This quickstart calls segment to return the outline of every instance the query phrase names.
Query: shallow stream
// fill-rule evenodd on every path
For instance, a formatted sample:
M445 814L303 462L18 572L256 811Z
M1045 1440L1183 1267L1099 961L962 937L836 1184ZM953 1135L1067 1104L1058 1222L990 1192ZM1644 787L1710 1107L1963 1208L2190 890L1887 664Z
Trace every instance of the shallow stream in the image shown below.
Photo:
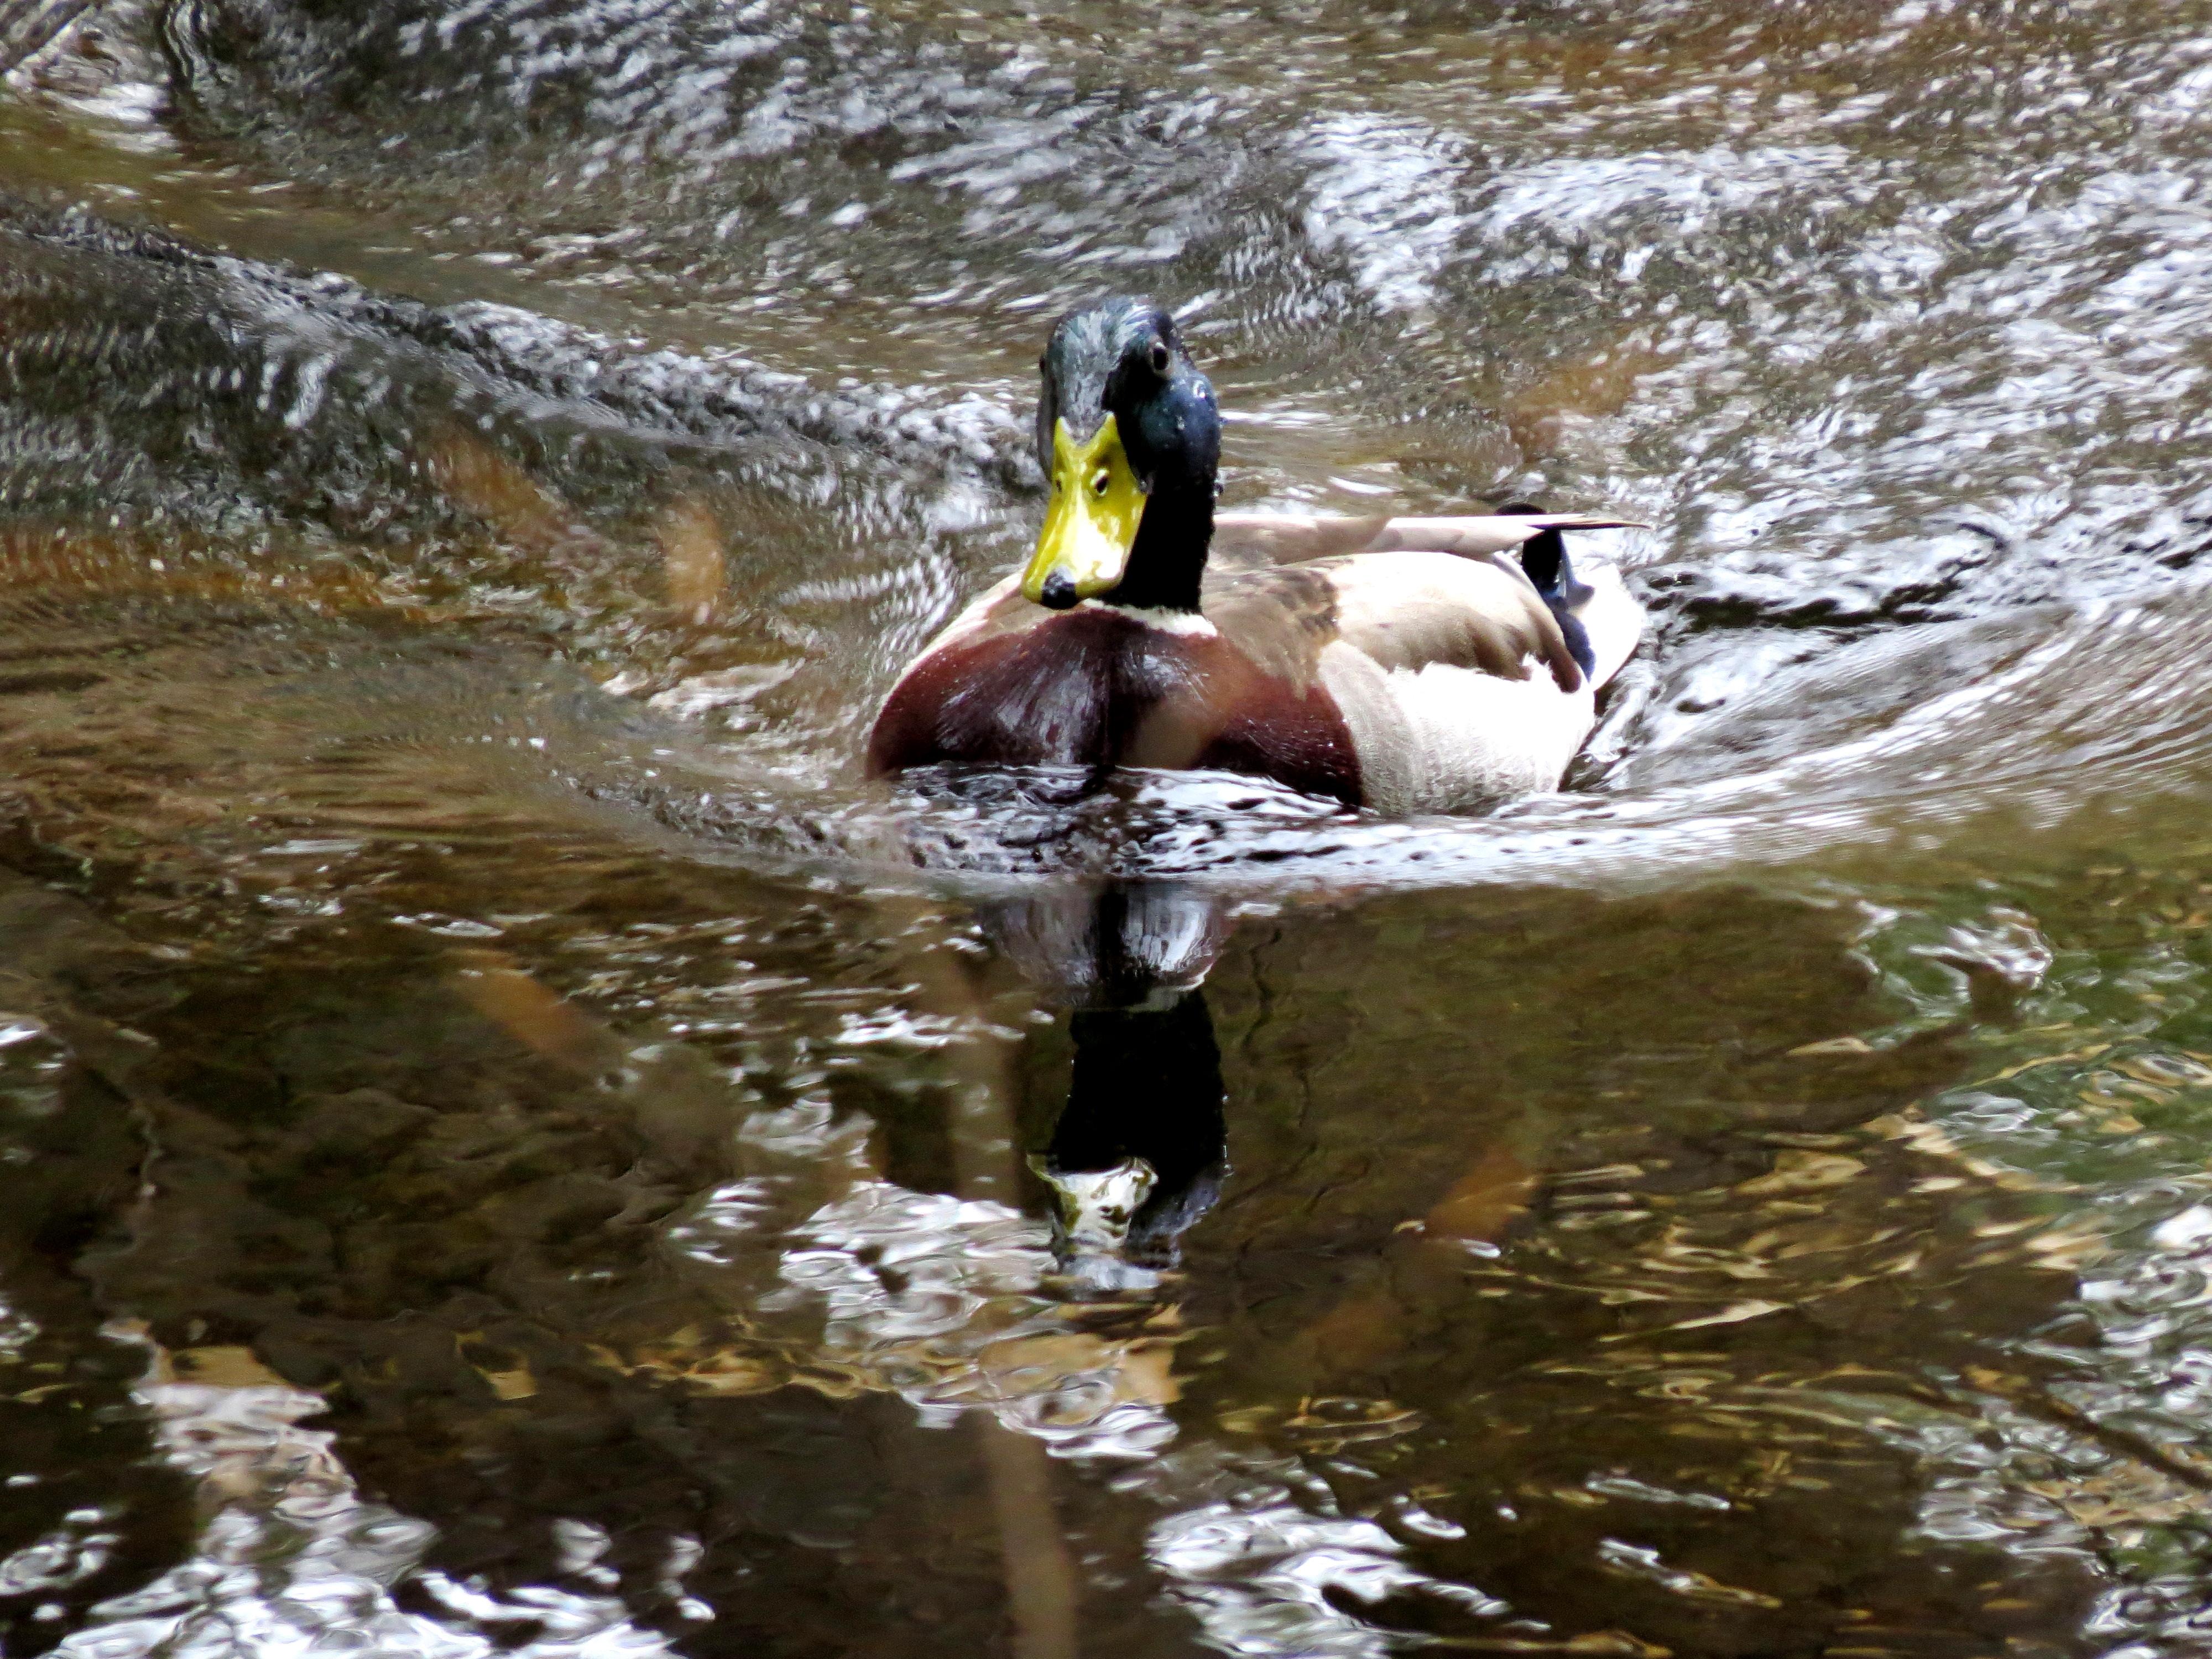
M1360 1659L1405 1653L2052 1659L2212 1653L2212 25L2197 0L1109 6L1039 0L0 0L0 1652L101 1659L285 1654ZM1026 550L1043 498L1026 446L1038 343L1060 310L1115 289L1173 307L1227 409L1225 497L1237 507L1444 511L1519 498L1650 521L1604 537L1654 620L1567 792L1477 819L1386 823L1237 778L1133 776L1088 794L1052 775L870 786L856 756L876 700L928 634Z

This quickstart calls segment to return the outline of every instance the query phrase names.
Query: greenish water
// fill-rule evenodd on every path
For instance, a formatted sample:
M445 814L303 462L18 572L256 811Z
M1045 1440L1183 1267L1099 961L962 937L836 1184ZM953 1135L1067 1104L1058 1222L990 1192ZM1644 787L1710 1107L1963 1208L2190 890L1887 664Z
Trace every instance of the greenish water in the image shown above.
M697 0L204 0L0 11L0 1652L77 1655L1067 1655L2167 1656L2211 1650L2212 609L2193 564L2212 537L2205 339L2212 337L2212 12L2196 5L1626 6L737 7ZM859 779L857 745L890 677L953 608L1021 556L1042 502L1024 438L1036 344L1060 308L1126 287L1176 306L1228 410L1226 494L1237 504L1435 510L1520 495L1651 520L1609 541L1655 620L1568 792L1480 820L1384 823L1236 779L1001 777L889 793Z

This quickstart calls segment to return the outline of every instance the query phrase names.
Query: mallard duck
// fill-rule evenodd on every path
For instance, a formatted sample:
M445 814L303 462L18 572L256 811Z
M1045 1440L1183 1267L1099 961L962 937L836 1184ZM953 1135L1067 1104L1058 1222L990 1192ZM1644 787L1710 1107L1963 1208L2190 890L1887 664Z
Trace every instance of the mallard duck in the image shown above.
M1635 648L1644 617L1610 566L1572 565L1559 532L1620 527L1631 520L1519 510L1472 517L1311 517L1216 513L1221 419L1213 388L1192 362L1169 314L1146 300L1115 297L1073 313L1055 325L1043 355L1036 442L1051 489L1042 533L1027 568L984 592L927 646L887 694L867 744L872 775L941 763L1215 769L1266 776L1299 790L1391 813L1466 811L1555 787L1593 726L1595 696Z

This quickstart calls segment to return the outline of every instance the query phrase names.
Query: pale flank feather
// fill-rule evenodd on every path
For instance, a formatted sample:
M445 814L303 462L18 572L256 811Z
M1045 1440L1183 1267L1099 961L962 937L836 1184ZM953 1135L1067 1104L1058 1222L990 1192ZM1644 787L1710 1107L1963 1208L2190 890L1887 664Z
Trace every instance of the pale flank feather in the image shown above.
M1613 567L1584 557L1575 568L1590 596L1573 611L1587 633L1595 662L1591 676L1557 672L1562 652L1558 623L1524 574L1504 559L1435 559L1414 552L1325 560L1340 599L1340 635L1320 654L1320 675L1344 715L1360 761L1365 802L1383 813L1466 812L1516 796L1554 789L1594 725L1596 692L1620 669L1640 636L1643 616Z

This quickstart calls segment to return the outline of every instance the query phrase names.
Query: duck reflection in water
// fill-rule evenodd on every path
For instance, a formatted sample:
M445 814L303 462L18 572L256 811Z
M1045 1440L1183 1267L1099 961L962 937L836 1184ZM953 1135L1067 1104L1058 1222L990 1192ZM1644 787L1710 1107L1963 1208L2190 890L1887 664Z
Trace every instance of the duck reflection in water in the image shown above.
M1067 1097L1046 1147L1030 1164L1057 1196L1054 1248L1062 1270L1079 1291L1146 1291L1177 1264L1180 1238L1216 1203L1227 1170L1224 1096L1219 1052L1201 986L1229 931L1217 902L1205 894L1176 884L1115 884L1011 900L988 908L981 917L988 933L1050 1001L1069 1008L1074 1065Z

